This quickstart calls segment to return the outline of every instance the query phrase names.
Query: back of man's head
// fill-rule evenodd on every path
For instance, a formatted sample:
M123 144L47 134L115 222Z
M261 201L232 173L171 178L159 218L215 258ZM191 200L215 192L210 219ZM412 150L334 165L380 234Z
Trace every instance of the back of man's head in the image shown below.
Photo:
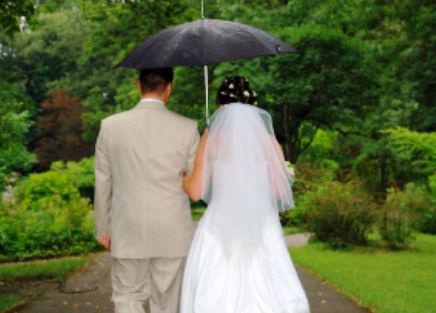
M139 76L139 80L142 94L149 93L162 93L168 85L170 83L173 81L174 73L172 68L162 68L158 69L151 69L141 70Z

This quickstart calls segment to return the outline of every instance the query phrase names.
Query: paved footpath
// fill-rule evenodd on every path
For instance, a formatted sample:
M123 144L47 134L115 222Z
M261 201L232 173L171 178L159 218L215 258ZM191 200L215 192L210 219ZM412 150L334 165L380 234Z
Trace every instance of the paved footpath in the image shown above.
M27 304L12 311L12 313L99 313L104 312L110 313L114 311L110 299L111 288L109 279L110 267L110 257L105 253L101 253L96 255L89 266L74 274L68 279L64 285L60 286L54 284L50 285L44 290L39 298ZM361 308L316 278L305 270L297 267L298 273L308 297L311 307L311 313L369 313L369 311ZM306 244L308 239L308 234L296 234L286 237L286 241L289 246L300 246Z

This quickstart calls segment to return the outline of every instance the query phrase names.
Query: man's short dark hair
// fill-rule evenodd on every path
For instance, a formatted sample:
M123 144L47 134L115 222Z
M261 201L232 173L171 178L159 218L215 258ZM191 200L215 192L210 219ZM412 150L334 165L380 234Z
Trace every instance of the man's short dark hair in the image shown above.
M139 79L141 87L142 93L149 92L163 92L167 85L173 81L174 73L172 68L161 68L159 69L149 69L141 70L139 75Z

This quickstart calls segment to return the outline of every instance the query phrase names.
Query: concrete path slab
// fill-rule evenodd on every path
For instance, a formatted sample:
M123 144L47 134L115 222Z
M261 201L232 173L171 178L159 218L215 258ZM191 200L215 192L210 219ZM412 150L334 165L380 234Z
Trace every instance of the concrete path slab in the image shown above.
M300 247L306 245L309 241L311 234L309 233L296 233L298 234L294 234L285 236L285 241L288 247Z

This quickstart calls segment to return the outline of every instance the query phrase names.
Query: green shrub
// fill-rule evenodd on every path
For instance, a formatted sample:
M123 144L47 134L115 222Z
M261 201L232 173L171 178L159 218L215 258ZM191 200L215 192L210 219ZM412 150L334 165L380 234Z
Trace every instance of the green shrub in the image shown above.
M98 249L94 234L94 226L93 209L88 198L81 198L80 187L93 186L92 159L86 159L79 163L73 162L55 162L49 172L31 175L18 183L15 190L13 203L0 209L0 260L10 260L80 254Z
M430 203L427 198L425 191L413 184L407 184L405 190L389 189L387 199L382 208L383 213L379 225L379 231L382 238L388 245L392 249L401 249L407 247L409 243L413 238L414 231L421 228L423 223L428 217L430 207Z
M404 190L389 189L387 199L383 207L383 216L380 221L379 230L381 236L386 242L391 249L401 249L407 247L410 242L413 238L414 231L418 230L429 233L436 233L436 218L435 201L430 192L420 185L411 183L406 185Z
M75 184L69 175L55 171L50 171L42 173L33 174L18 183L14 192L15 203L27 209L39 211L45 209L47 199L56 198L60 198L62 201L67 202L79 199L80 195Z
M45 209L35 210L29 210L24 207L20 207L17 209L4 210L0 216L0 261L11 260L22 260L34 258L81 254L98 249L98 245L95 240L94 235L94 221L92 208L88 200L79 198L74 200L65 201L58 197L49 197L39 203Z
M61 161L53 162L51 166L51 171L55 172L62 175L67 175L74 184L78 190L81 196L86 198L93 199L94 185L94 158L93 157L89 158L85 158L78 162L68 161L70 162L63 162Z
M75 200L83 196L92 199L94 185L93 158L86 158L79 162L65 162L59 161L53 163L50 170L44 173L32 174L18 183L15 190L14 195L16 202L30 209L39 209L41 205L41 201L45 201L46 198L59 196L65 201Z
M281 222L283 227L296 227L301 229L303 231L307 222L306 219L306 214L303 207L297 204L296 207L281 214L280 215Z
M316 189L305 196L302 204L306 213L307 228L314 233L314 239L325 242L332 248L344 248L367 243L367 236L376 220L378 213L378 209L371 197L362 187L360 183L356 182L343 183L335 181L330 181L318 185Z
M294 167L295 175L295 179L293 187L293 195L296 203L296 207L281 214L280 216L282 225L285 227L296 227L305 230L307 223L307 217L305 203L305 199L308 195L317 190L319 185L334 179L336 170L331 168L327 168L307 162L299 163Z

